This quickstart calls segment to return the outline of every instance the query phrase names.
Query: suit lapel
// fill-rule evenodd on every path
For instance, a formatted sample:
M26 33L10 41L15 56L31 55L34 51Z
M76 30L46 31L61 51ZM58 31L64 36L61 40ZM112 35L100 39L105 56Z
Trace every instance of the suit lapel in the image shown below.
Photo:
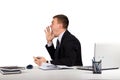
M58 59L59 53L59 51L61 47L64 43L64 41L69 34L70 34L68 30L66 30L62 37L61 42L59 46L56 46L55 55L55 59Z

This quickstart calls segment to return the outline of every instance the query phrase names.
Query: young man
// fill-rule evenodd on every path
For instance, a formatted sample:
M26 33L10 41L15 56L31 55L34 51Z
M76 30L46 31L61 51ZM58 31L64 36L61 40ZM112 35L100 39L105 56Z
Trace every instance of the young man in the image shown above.
M47 43L46 48L48 51L50 55L52 60L50 62L51 64L60 65L75 66L80 66L84 65L82 63L81 48L81 45L78 39L67 30L69 24L69 20L68 20L67 16L60 14L59 15L55 15L53 18L51 25L47 27L45 31ZM43 57L34 57L34 62L38 65L40 66L43 62L49 62ZM54 45L53 42L52 42L54 38L56 38L57 36L58 43L59 43L55 49Z

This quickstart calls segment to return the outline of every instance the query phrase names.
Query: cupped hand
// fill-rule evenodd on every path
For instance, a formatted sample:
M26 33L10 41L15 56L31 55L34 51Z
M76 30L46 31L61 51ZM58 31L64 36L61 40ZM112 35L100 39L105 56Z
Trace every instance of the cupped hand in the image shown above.
M43 31L45 31L47 43L51 43L54 38L54 35L51 29L50 30L50 26L46 27L47 28Z

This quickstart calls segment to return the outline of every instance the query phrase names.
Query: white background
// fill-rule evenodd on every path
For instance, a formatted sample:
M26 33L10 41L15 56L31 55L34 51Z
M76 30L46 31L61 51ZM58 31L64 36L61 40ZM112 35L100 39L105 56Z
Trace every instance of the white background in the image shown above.
M85 65L89 65L91 64L91 60L93 56L94 52L94 43L120 43L120 29L119 31L120 23L120 1L118 0L0 0L0 66L16 65L21 66L31 64L35 65L33 61L33 56L43 56L50 61L50 57L48 53L45 48L46 40L44 30L47 26L51 24L52 18L54 15L59 14L63 14L67 15L70 21L69 27L69 31L73 34L80 40L82 48L82 52L83 64Z

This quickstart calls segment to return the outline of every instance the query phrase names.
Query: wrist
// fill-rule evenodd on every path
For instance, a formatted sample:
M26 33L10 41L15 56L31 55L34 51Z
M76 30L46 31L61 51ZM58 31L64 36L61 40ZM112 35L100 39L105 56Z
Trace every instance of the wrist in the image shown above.
M51 41L47 41L48 44L53 42Z
M48 61L45 62L48 63Z
M51 63L51 62L47 60L46 63Z

